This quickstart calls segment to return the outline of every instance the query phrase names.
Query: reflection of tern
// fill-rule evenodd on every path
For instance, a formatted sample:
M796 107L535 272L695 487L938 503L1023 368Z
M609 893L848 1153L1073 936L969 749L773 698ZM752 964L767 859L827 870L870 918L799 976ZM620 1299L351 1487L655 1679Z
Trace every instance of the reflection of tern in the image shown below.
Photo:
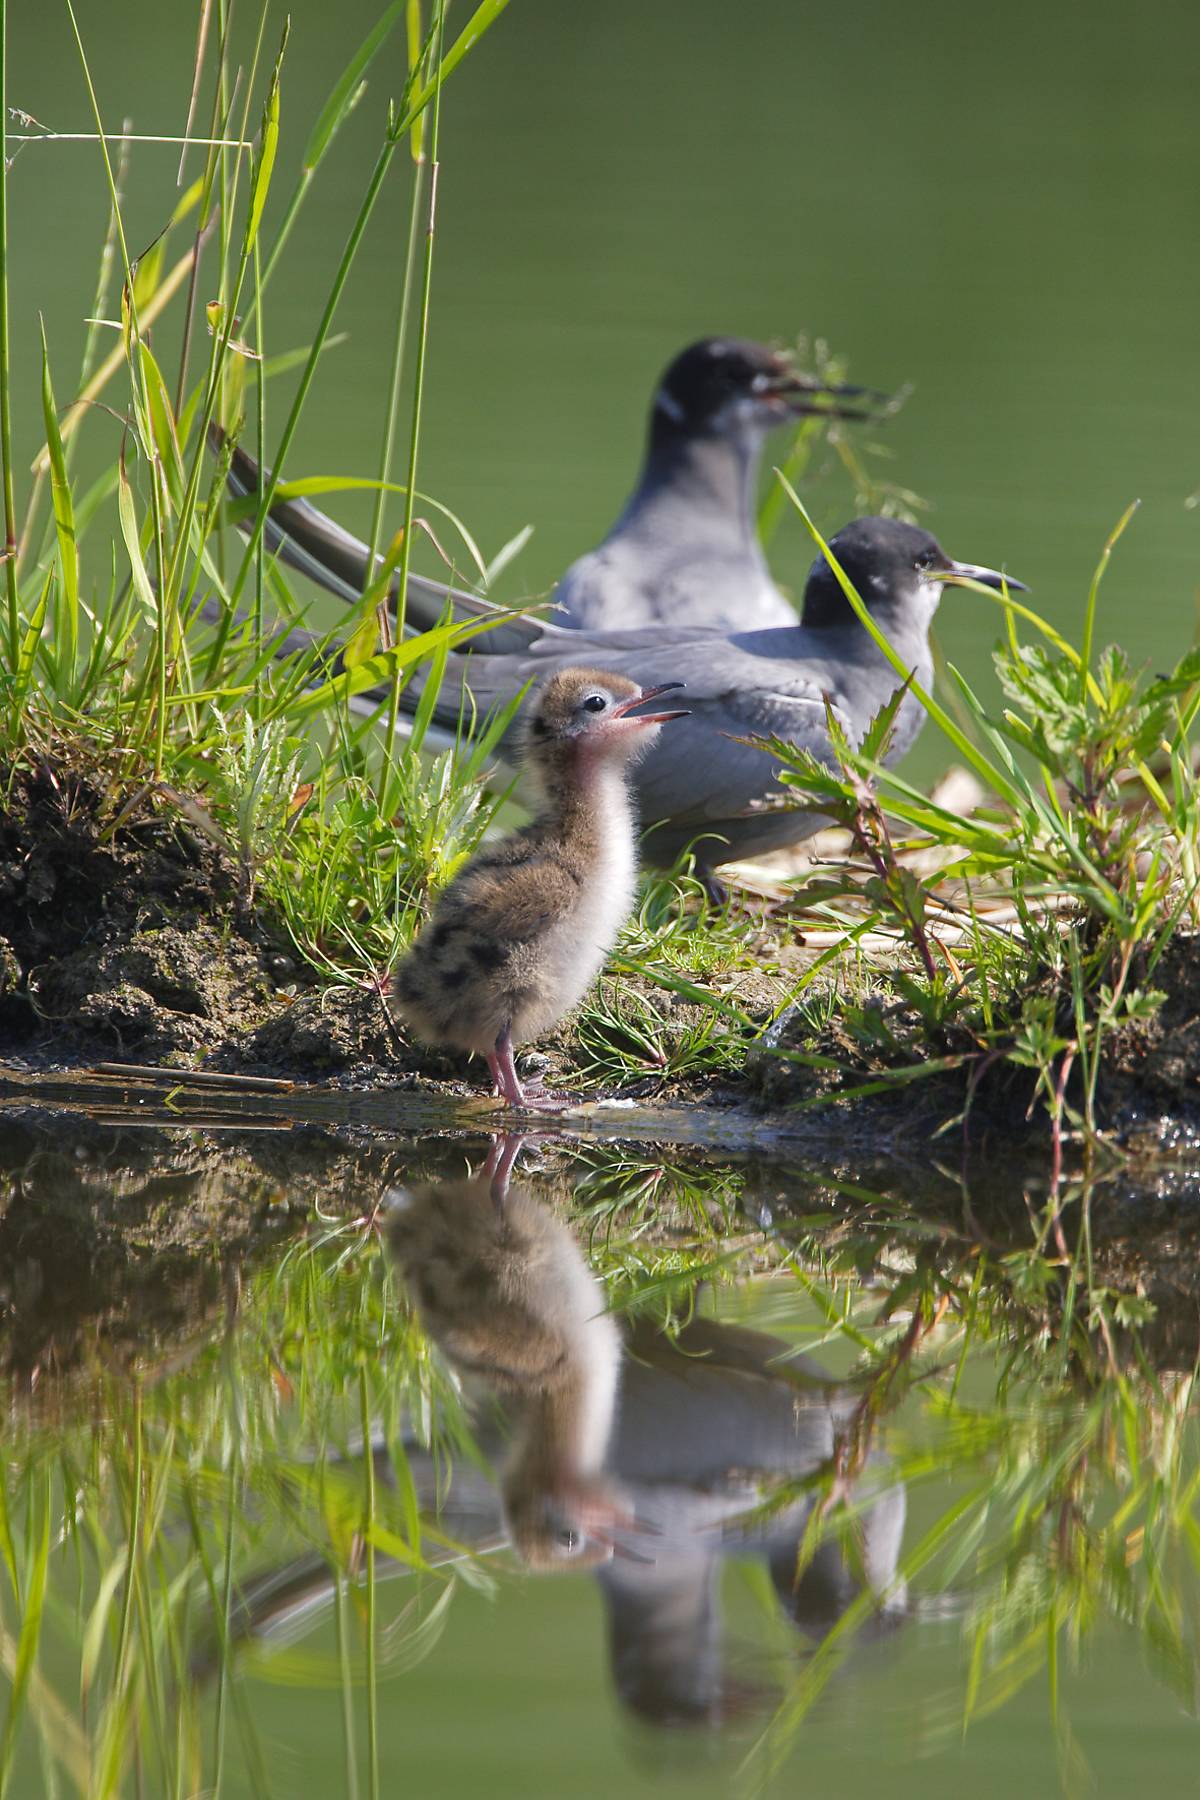
M874 1629L905 1616L905 1591L897 1573L905 1516L905 1490L888 1479L885 1458L871 1456L856 1484L853 1565L829 1538L802 1559L801 1549L823 1481L860 1398L774 1335L696 1316L671 1339L644 1317L617 1326L571 1232L551 1211L507 1179L521 1139L501 1138L479 1177L391 1193L388 1238L407 1292L429 1336L461 1378L474 1412L477 1460L457 1457L449 1483L438 1457L413 1440L404 1447L416 1504L438 1527L424 1547L428 1563L443 1564L510 1544L526 1566L539 1569L591 1568L604 1593L613 1684L627 1709L653 1725L720 1723L771 1701L765 1684L736 1677L721 1613L720 1582L725 1558L765 1561L783 1611L806 1635L823 1637L865 1590L874 1598ZM336 1591L327 1561L307 1557L265 1575L241 1593L231 1636L278 1640L305 1630ZM390 1457L374 1450L377 1486L391 1482ZM408 1567L379 1556L376 1575L404 1575Z
M777 1337L697 1317L672 1341L641 1320L628 1333L621 1403L608 1462L652 1537L652 1561L642 1564L618 1558L598 1572L607 1607L613 1679L623 1703L652 1723L718 1722L754 1704L762 1692L730 1676L719 1602L719 1581L725 1557L764 1558L782 1606L796 1625L818 1637L829 1631L866 1583L878 1600L877 1620L896 1620L904 1609L904 1589L895 1579L905 1516L904 1488L886 1484L882 1462L870 1466L857 1492L858 1571L848 1566L838 1545L824 1540L801 1569L799 1550L819 1489L814 1486L774 1509L767 1504L780 1487L798 1486L831 1463L838 1429L855 1407L855 1399Z

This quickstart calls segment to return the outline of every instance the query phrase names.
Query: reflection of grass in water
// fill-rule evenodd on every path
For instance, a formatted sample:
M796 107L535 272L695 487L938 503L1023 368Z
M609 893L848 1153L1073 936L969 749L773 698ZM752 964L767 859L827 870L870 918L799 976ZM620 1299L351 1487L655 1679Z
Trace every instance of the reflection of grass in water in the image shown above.
M983 1246L942 1230L917 1247L907 1238L907 1269L871 1291L853 1288L867 1233L851 1231L814 1281L805 1246L793 1273L832 1331L850 1339L855 1359L851 1380L860 1395L829 1465L806 1485L819 1496L798 1560L801 1568L827 1533L837 1530L853 1557L857 1502L853 1485L883 1433L895 1479L910 1491L933 1484L952 1496L900 1558L894 1585L918 1592L917 1615L940 1592L965 1621L966 1671L960 1703L943 1711L946 1726L965 1731L972 1720L1000 1707L1037 1673L1044 1672L1066 1785L1084 1778L1082 1753L1060 1704L1059 1667L1105 1622L1137 1632L1148 1664L1190 1711L1197 1705L1196 1571L1200 1564L1200 1461L1193 1410L1195 1368L1156 1370L1142 1335L1155 1310L1137 1295L1117 1292L1094 1281L1086 1189L1068 1193L1032 1221L1032 1246ZM864 1591L803 1663L747 1767L777 1768L822 1690L873 1615L875 1601ZM1060 1248L1061 1207L1079 1203L1079 1232L1074 1250ZM798 1491L782 1485L765 1510L784 1506Z
M12 1690L5 1754L11 1756L24 1718L35 1726L44 1767L54 1761L79 1793L123 1792L135 1749L150 1792L191 1793L216 1780L235 1745L255 1792L269 1792L265 1759L242 1683L230 1678L248 1626L243 1600L257 1570L309 1558L309 1585L327 1580L336 1592L339 1654L329 1658L295 1644L249 1661L271 1681L344 1687L346 1721L354 1720L353 1686L374 1688L425 1655L435 1642L464 1553L421 1520L404 1434L430 1448L447 1473L457 1458L474 1455L455 1388L395 1295L375 1241L356 1230L289 1254L272 1274L248 1280L226 1331L184 1370L146 1374L136 1388L103 1377L97 1383L94 1424L57 1432L32 1423L11 1438L4 1496L4 1560L23 1627L19 1643L0 1638ZM377 1555L427 1578L387 1619L378 1605ZM81 1722L38 1672L43 1662L60 1666L66 1650L85 1698ZM380 1445L380 1477L371 1458L355 1456L365 1415ZM191 1677L212 1672L213 1698Z
M363 1734L382 1688L433 1649L460 1580L491 1586L488 1536L468 1546L439 1531L428 1501L480 1456L456 1380L414 1319L374 1234L358 1223L327 1228L230 1292L227 1320L186 1364L143 1369L136 1387L100 1374L81 1422L51 1426L49 1407L10 1426L0 1534L9 1598L0 1622L0 1659L13 1689L4 1752L15 1793L35 1751L67 1793L124 1792L138 1756L146 1792L191 1793L240 1768L252 1792L270 1792L268 1759L239 1666L268 1681L342 1692L347 1793L368 1792L370 1760ZM1151 1666L1189 1706L1196 1676L1192 1602L1200 1537L1192 1373L1153 1368L1146 1304L1096 1273L1085 1195L1072 1191L994 1243L847 1183L766 1237L748 1225L756 1185L738 1168L711 1170L593 1148L573 1198L577 1227L616 1306L683 1322L706 1281L740 1307L733 1282L755 1268L773 1270L749 1316L845 1372L834 1457L802 1484L763 1485L767 1512L806 1494L815 1499L800 1559L832 1539L854 1567L871 1453L876 1477L928 1496L894 1578L909 1587L909 1611L958 1610L965 1618L964 1683L955 1703L932 1695L932 1718L961 1729L1042 1671L1057 1710L1059 1663L1107 1620L1139 1636ZM785 1695L747 1768L752 1785L790 1750L812 1705L873 1618L880 1597L865 1592L824 1636L802 1652L789 1640ZM320 1593L332 1616L336 1648L323 1654L304 1637L303 1598ZM1064 1758L1078 1759L1068 1721L1058 1718ZM373 1462L358 1454L367 1427L379 1451ZM385 1580L408 1569L420 1583Z

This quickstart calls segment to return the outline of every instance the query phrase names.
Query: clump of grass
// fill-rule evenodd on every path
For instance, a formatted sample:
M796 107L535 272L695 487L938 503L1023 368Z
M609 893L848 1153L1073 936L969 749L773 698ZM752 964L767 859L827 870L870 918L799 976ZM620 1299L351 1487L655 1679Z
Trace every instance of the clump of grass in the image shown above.
M7 260L0 270L0 428L8 547L0 686L0 765L10 783L24 766L69 768L104 755L112 775L109 821L149 809L184 818L227 850L236 870L241 924L260 901L312 962L347 973L390 953L428 885L449 873L491 816L483 795L493 734L427 765L420 753L444 652L460 635L453 624L394 643L374 589L343 622L348 642L335 662L332 634L287 636L304 611L261 540L268 495L250 509L244 546L228 565L221 533L230 438L252 430L260 459L280 465L296 432L363 234L399 149L411 148L413 240L431 220L442 87L503 11L505 0L483 0L451 37L443 0L388 6L334 83L306 142L289 201L273 237L266 221L285 169L278 152L289 38L268 46L260 20L241 79L230 25L203 0L186 133L197 176L164 200L165 228L140 257L129 244L120 193L130 156L156 156L173 184L175 154L128 137L111 157L103 102L92 83L83 31L74 34L111 203L93 315L114 318L117 346L101 360L92 326L77 384L64 392L56 349L42 338L43 438L27 495L16 493L7 344ZM299 350L266 346L264 301L299 213L323 175L325 158L380 52L404 23L407 75L380 115L378 154L318 315L311 342ZM426 231L423 283L405 286L373 526L380 538L388 495L400 494L405 519L387 563L407 569L418 520L414 508L433 235ZM428 699L408 740L351 716L356 694L385 681L393 716L400 691L413 679L428 679ZM417 379L404 481L393 484L390 464L404 356L415 340ZM115 410L119 433L109 465L85 492L74 471L81 434L112 429ZM274 377L299 368L298 384L267 459L267 400ZM223 455L209 459L210 425L219 422L229 435ZM178 366L167 366L170 322L176 325ZM356 879L350 833L360 833Z
M1089 594L1079 651L1027 607L1003 595L1007 636L994 658L1005 707L992 711L951 667L963 729L928 695L920 698L988 797L966 818L923 795L885 762L900 691L855 746L829 717L830 753L824 760L772 739L792 804L821 811L850 834L852 853L842 866L823 869L797 887L796 903L845 931L847 946L873 932L893 938L909 955L868 966L872 999L838 1008L844 1038L861 1049L865 1069L907 1078L916 1065L959 1068L972 1085L1000 1063L1028 1069L1057 1136L1066 1125L1096 1134L1097 1088L1108 1034L1151 1018L1161 998L1153 974L1175 932L1196 925L1200 799L1193 734L1200 698L1200 652L1190 648L1168 674L1135 673L1117 647L1092 657L1099 579L1124 520L1106 550ZM886 654L898 661L839 569L849 601ZM1034 640L1021 638L1019 624L1033 626Z

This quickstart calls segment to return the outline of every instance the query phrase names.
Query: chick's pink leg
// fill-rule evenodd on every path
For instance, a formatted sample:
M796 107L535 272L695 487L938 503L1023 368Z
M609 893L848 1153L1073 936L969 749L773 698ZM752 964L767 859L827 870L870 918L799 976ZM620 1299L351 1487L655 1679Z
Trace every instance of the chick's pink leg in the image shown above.
M516 1069L510 1027L506 1026L496 1039L494 1056L488 1058L497 1090L511 1105L522 1106L526 1105L526 1097Z

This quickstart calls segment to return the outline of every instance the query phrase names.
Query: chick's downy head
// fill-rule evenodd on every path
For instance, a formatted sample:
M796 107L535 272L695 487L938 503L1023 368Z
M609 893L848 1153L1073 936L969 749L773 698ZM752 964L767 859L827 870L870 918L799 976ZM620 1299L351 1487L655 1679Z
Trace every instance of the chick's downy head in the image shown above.
M511 1544L523 1564L532 1571L551 1572L594 1567L611 1560L614 1553L614 1533L631 1522L628 1506L618 1488L600 1476L572 1478L564 1477L547 1487L529 1486L521 1473L513 1472L506 1483L504 1499Z
M663 694L683 688L678 680L644 687L625 676L594 669L572 667L553 674L527 703L526 757L536 761L580 751L624 761L646 749L662 724L687 715L681 710L638 714L634 709Z

